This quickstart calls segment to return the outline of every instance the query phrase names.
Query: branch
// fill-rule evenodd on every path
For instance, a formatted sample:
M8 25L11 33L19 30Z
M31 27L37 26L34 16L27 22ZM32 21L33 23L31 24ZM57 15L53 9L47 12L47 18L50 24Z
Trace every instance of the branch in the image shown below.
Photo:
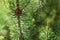
M29 5L30 1L30 0L25 4L25 5L23 9L22 10Z

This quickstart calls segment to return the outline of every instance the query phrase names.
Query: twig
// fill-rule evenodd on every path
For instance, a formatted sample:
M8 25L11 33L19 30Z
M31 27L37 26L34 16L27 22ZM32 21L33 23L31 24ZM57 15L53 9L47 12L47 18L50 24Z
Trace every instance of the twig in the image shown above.
M29 5L30 1L30 0L25 4L25 5L23 9L22 10Z

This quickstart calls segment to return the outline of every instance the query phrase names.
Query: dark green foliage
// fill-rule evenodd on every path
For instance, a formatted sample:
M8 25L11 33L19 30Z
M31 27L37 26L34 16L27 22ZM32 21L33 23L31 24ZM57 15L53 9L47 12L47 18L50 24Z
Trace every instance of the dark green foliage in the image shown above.
M20 6L19 7L24 10L21 11L23 11L21 16L20 17L21 30L22 34L22 40L60 40L60 0L24 0L19 0L19 4ZM0 40L18 40L19 36L18 23L16 22L18 22L17 18L14 13L14 11L16 8L16 0L0 0ZM27 3L28 3L28 4L25 8L25 6ZM29 1L30 1L29 4L28 1Z

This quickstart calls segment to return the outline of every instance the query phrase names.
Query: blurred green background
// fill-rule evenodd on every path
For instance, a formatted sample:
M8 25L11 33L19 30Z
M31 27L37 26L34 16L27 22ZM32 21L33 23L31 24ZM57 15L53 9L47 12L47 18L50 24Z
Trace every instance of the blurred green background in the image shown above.
M22 33L23 39L21 40L60 40L60 0L23 0L19 0L20 8L24 10L21 11L23 11L21 17L20 15L20 19L21 29L20 29ZM16 15L15 17L14 11L16 8L16 0L0 0L0 40L20 40L18 39L20 35L19 34L18 25L17 20L18 22ZM25 6L28 2L29 1L31 2L25 7Z

